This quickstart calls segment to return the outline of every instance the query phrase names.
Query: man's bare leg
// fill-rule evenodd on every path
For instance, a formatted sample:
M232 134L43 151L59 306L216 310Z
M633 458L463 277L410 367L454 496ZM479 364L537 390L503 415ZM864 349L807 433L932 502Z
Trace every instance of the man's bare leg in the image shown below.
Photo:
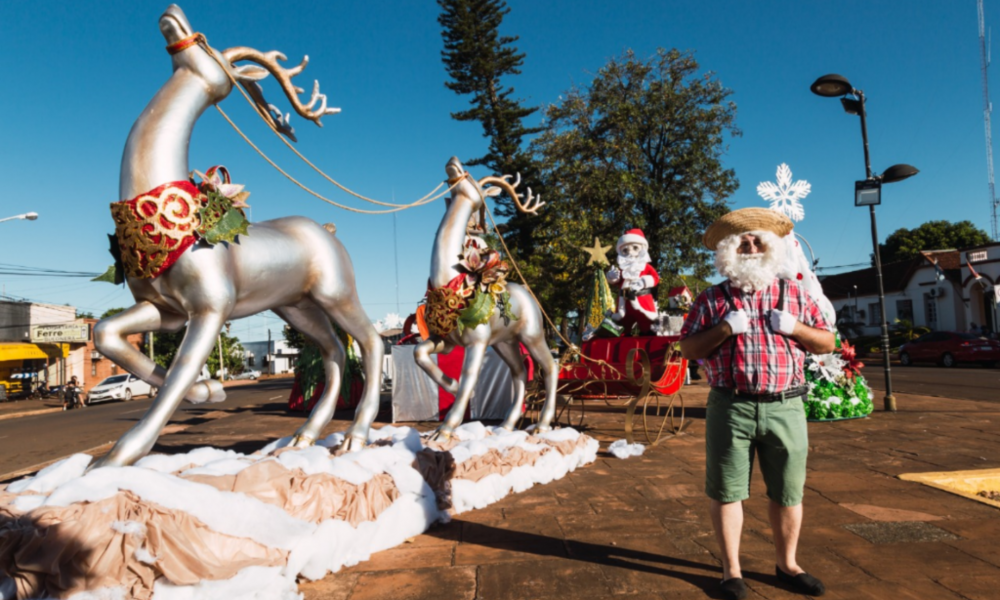
M769 518L773 532L776 555L776 564L781 570L790 575L796 575L805 571L797 563L796 557L797 545L800 533L803 514L802 504L789 507L783 506L773 501L769 501Z
M710 503L710 511L717 542L721 551L723 566L723 580L727 580L742 577L739 559L739 549L743 523L743 517L742 502L722 503L713 499Z

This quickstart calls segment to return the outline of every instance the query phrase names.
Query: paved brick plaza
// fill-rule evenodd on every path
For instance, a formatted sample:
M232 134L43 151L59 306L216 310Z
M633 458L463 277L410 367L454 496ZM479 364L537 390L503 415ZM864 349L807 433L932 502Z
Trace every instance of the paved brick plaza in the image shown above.
M648 451L643 457L621 460L601 453L597 462L560 480L505 499L483 510L469 512L369 561L300 587L308 600L469 599L497 600L595 598L713 598L719 566L703 493L703 420L707 386L684 388L690 422L687 434ZM811 449L799 563L828 583L827 597L851 599L994 599L1000 582L1000 511L985 504L896 478L900 473L1000 468L1000 404L905 395L898 396L898 414L876 413L869 419L810 425ZM294 431L303 417L287 413L279 402L235 411L224 418L200 419L163 437L156 450L170 452L207 444L248 452L274 438ZM757 478L747 508L742 562L752 598L791 598L797 596L775 587L773 556L763 486ZM587 416L588 432L605 443L623 437L621 409L598 411L592 406ZM347 427L347 420L331 424L330 431Z

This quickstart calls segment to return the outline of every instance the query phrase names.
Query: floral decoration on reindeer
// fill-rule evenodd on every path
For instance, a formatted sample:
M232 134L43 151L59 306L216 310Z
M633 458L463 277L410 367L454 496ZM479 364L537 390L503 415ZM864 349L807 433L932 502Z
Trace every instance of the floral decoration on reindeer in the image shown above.
M220 52L211 48L202 34L195 32L180 8L172 4L158 21L173 63L173 73L137 119L128 136L122 161L118 202L111 204L124 279L136 299L136 305L97 324L94 331L95 345L109 359L160 390L149 411L93 466L130 465L148 452L182 398L193 402L220 401L226 396L219 381L195 382L225 322L270 310L319 345L329 386L293 440L294 445L310 445L333 416L346 353L331 323L353 336L362 348L365 382L363 397L342 449L355 450L364 445L378 408L383 344L358 300L352 262L330 225L322 226L301 216L248 224L242 212L248 194L232 182L224 167L209 168L198 185L189 179L188 152L193 126L204 110L226 98L238 82L255 100L259 111L279 131L294 140L287 118L266 102L256 82L272 74L299 115L320 125L321 117L340 111L328 106L316 83L308 104L301 101L292 79L305 68L308 58L294 68L283 68L283 54L236 46ZM127 335L155 331L177 331L187 324L187 331L170 369L162 368L126 342Z

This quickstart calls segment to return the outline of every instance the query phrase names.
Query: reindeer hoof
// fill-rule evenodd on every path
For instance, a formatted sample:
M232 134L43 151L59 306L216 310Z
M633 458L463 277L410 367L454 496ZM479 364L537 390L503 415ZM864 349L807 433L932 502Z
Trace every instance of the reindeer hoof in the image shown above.
M224 401L226 398L225 390L221 382L214 380L203 380L194 384L185 398L189 402L193 404L208 403L216 403Z
M309 435L300 432L295 434L287 447L294 448L306 448L315 444L315 438Z
M445 426L442 426L429 436L429 441L438 442L444 442L450 440L453 434L452 429Z
M551 431L552 431L552 429L551 425L538 425L533 431L533 433L547 433Z
M366 440L362 438L353 436L347 436L337 450L337 455L355 452L362 450L365 446Z

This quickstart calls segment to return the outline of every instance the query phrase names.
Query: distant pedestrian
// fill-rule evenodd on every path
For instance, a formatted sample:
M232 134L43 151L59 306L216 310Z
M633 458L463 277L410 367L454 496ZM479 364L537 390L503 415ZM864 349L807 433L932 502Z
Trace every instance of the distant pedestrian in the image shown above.
M748 498L753 458L757 455L770 502L769 514L776 552L776 573L778 580L799 594L818 596L826 592L823 583L803 570L797 563L796 552L803 514L802 507L809 439L803 400L807 392L803 370L805 353L822 354L834 351L835 339L818 306L797 282L777 278L785 253L783 237L792 231L792 221L770 209L748 208L732 212L718 219L705 233L704 244L716 253L716 268L727 280L702 292L695 301L681 331L681 352L688 360L701 359L711 389L706 412L706 493L710 499L710 511L723 564L722 597L738 600L748 597L738 555L743 521L742 501Z

